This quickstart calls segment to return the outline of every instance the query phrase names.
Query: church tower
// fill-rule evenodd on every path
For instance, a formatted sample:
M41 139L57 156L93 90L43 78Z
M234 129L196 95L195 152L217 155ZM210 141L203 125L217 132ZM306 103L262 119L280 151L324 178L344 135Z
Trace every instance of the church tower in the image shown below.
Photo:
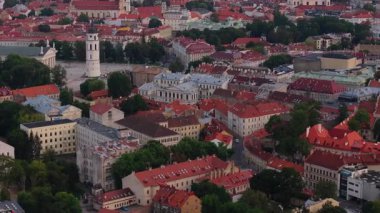
M99 46L99 39L97 31L95 27L94 27L92 23L91 26L88 31L86 35L86 77L98 77L101 75L100 71Z
M124 12L128 12L127 13L131 12L131 0L119 0L119 10Z

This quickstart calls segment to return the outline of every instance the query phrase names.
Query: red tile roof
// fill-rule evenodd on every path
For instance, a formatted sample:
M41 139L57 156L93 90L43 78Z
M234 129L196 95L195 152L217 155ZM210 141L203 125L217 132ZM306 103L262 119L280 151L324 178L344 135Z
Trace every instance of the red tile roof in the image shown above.
M116 200L132 196L135 194L128 188L124 188L126 189L122 189L111 191L106 192L96 198L97 200L97 202L102 203Z
M163 166L160 168L153 169L135 173L138 180L145 186L157 186L172 181L190 177L203 175L208 173L216 169L225 169L229 163L223 161L215 156L208 156L203 158L192 160L180 163Z
M229 111L241 118L249 118L258 117L266 115L269 115L281 113L285 113L289 111L289 108L284 105L281 104L276 102L258 102L254 104L248 104L238 103L229 108Z
M333 170L337 171L339 169L343 166L348 165L360 164L369 165L379 165L380 163L380 155L378 154L366 153L357 154L348 156L348 155L335 154L327 151L315 150L306 158L305 163L309 164L316 165Z
M309 128L307 128L305 136L309 143L313 145L317 148L320 147L335 150L345 151L355 153L376 153L380 154L380 144L376 143L368 142L363 139L358 132L354 131L346 131L347 125L345 120L343 123L334 128L333 136L320 124L315 125Z
M176 115L180 115L188 111L191 111L196 110L196 107L192 105L181 104L179 100L176 100L168 104L164 105L164 108L173 111Z
M114 210L102 208L97 212L100 213L119 213L119 211L118 210Z
M159 190L158 190L153 198L153 202L157 202L164 206L169 206L173 208L180 208L183 206L190 196L195 196L193 192L188 192L184 190L178 190L173 187L169 186L161 186Z
M171 118L168 119L168 127L170 128L181 127L193 125L199 125L199 122L196 116L195 115L191 115L189 116L183 116L179 117Z
M269 167L277 170L281 170L285 168L292 168L296 171L301 174L304 172L304 167L298 164L296 164L292 162L281 159L277 157L273 157L267 161L267 167Z
M211 53L215 52L215 50L214 46L209 44L205 41L202 39L193 40L189 38L184 37L180 37L175 40L180 44L180 45L186 49L186 53L189 54L209 53Z
M153 16L158 18L162 18L162 15L161 6L149 6L145 7L138 7L136 8L138 15L139 13L139 18L143 19L149 17L153 17Z
M226 190L234 188L247 184L249 184L250 178L255 174L251 171L253 170L244 170L242 171L224 176L211 180L211 182L217 185L226 189Z
M47 84L49 85L45 85L32 87L20 89L17 89L12 91L14 95L19 95L27 97L35 97L41 95L58 95L60 92L59 88L54 84Z
M298 90L312 92L328 94L333 94L340 93L346 90L346 89L347 88L342 85L335 83L337 82L327 80L323 80L307 78L299 78L288 86L288 90Z
M233 40L232 45L238 46L242 45L246 46L245 45L251 42L256 43L261 43L264 41L259 37L246 37L242 38L237 38L234 42Z
M93 100L95 100L102 97L107 97L108 95L108 90L98 90L96 91L92 91L88 96Z
M105 1L87 0L74 0L72 3L72 4L76 9L81 10L115 10L119 11L119 5L118 1Z
M101 102L94 104L96 105L91 106L90 110L95 113L99 115L102 115L111 109L112 109L113 106L111 104L105 103L99 103Z
M233 136L228 133L224 131L220 132L216 132L213 134L209 135L205 137L205 141L211 141L216 139L217 140L223 143L227 146L228 146L232 143L233 139Z

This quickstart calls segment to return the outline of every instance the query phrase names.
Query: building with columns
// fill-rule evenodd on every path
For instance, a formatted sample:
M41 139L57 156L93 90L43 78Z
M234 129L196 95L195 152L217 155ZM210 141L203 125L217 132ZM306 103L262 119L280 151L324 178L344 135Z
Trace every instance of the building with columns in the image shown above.
M8 55L15 54L25 57L29 58L33 58L39 61L44 64L50 68L53 68L56 64L56 54L57 52L55 48L48 45L47 47L35 47L13 46L1 46L0 49L0 58L1 60L5 60Z
M199 99L209 98L217 88L227 89L229 83L232 77L228 76L224 76L216 77L211 75L203 74L188 74L165 72L163 72L154 77L153 82L143 84L139 89L139 94L149 99L162 102L169 103L173 101L178 100L182 103L187 104L193 104L197 103Z
M100 72L100 64L99 51L100 53L99 47L100 49L99 42L99 37L96 28L92 25L88 31L86 37L86 77L99 77L101 73Z

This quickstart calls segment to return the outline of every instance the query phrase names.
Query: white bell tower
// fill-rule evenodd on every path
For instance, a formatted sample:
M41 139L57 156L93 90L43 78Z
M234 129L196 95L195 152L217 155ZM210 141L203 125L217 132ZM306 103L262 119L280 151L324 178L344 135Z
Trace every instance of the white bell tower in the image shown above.
M100 49L99 43L99 39L97 31L95 27L94 27L92 23L91 26L88 31L86 35L86 77L92 77L90 78L96 77L100 77L101 73L100 70L99 47Z

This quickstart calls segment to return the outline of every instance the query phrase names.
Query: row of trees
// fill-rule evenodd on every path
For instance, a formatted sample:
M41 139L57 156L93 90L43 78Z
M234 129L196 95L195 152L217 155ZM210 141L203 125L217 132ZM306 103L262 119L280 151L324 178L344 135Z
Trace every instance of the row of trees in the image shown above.
M231 27L229 28L223 28L219 30L215 30L203 29L205 30L201 31L198 29L194 29L182 31L177 33L176 36L185 36L191 38L195 40L200 38L205 40L206 42L215 46L217 50L224 50L223 44L229 44L235 40L240 37L246 37L246 30L244 29L236 29Z
M304 133L307 127L312 126L320 122L320 115L318 110L320 109L320 103L313 101L308 102L295 105L290 114L290 120L285 120L278 116L272 116L268 122L265 126L266 131L272 134L273 139L279 142L277 148L276 146L276 151L291 158L295 159L299 159L303 156L306 156L310 150L310 146L307 141L298 137L303 133Z
M292 22L285 16L276 11L274 14L274 21L266 22L259 20L246 25L246 30L250 32L251 36L257 37L262 36L266 36L269 42L276 43L288 44L292 42L301 42L305 41L307 37L329 33L351 33L353 36L353 43L357 43L363 40L370 35L370 26L365 24L355 24L333 17L323 16L325 17L318 17L310 19L299 19L296 24Z
M100 62L107 62L109 63L114 62L121 63L127 60L132 63L142 64L147 63L155 63L159 61L165 54L164 47L155 39L153 39L148 42L138 43L139 42L131 43L127 44L124 50L122 44L118 43L114 45L109 41L100 41ZM63 60L73 60L86 61L86 46L84 41L77 41L72 44L66 41L62 41L52 40L55 44L57 51L57 58Z
M228 158L232 155L232 151L223 146L217 146L213 143L207 143L193 139L187 138L183 138L178 144L169 148L164 146L156 141L150 141L138 151L131 153L122 155L115 163L112 168L113 174L118 186L121 186L120 180L134 171L140 171L145 170L149 168L156 168L162 165L168 164L174 162L181 162L185 161L189 159L195 159L202 156L215 154L222 159L226 160Z
M29 212L33 213L42 212L81 212L79 201L75 196L79 196L83 193L83 189L79 184L79 179L78 170L75 163L69 163L62 161L55 160L55 154L49 151L49 152L42 156L42 159L28 161L24 160L15 160L4 157L0 157L0 165L5 166L0 172L0 182L3 186L1 195L3 199L9 199L9 189L20 191L23 191L18 194L18 201L21 206Z

